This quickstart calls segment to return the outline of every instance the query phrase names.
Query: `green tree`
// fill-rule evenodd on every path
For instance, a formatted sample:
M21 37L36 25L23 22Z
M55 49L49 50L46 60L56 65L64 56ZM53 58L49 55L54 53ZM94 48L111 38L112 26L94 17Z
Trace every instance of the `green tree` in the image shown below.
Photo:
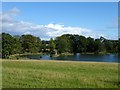
M101 48L103 48L101 46L102 44L100 39L95 39L94 46L94 52L97 53L101 52Z
M22 35L20 39L21 44L22 42L22 48L24 54L26 52L35 53L40 51L40 47L41 41L39 38L32 35Z
M73 49L73 53L79 53L78 46L79 39L79 35L73 35L72 39L73 41L72 45Z
M56 48L58 51L58 53L71 52L71 45L72 47L70 37L67 36L69 35L63 35L59 37L57 37L55 41L56 41Z
M17 54L15 53L20 53L21 49L21 45L17 39L11 36L11 35L6 33L2 33L2 58L6 58L10 56L8 55Z
M22 46L20 42L18 41L20 40L13 37L13 43L15 44L12 45L13 49L14 50L12 50L14 54L20 54L22 49Z
M88 41L87 48L87 52L94 52L94 38L88 37L87 40Z
M0 58L2 58L2 34L0 34Z
M113 47L112 49L113 53L118 53L118 44L119 40L114 40L112 41Z
M51 37L49 46L50 48L50 53L52 54L56 53L54 52L55 48L55 44L53 38L52 39Z
M41 49L42 52L49 52L49 47L50 49L49 45L49 41L42 40Z
M42 42L40 38L38 37L36 37L36 42L37 52L41 52L42 48Z
M87 48L87 39L83 36L79 36L78 42L77 49L79 53L84 52L86 52Z
M108 52L112 53L113 51L113 43L109 40L105 40L104 43L106 51L107 52Z
M119 37L118 44L118 52L120 56L120 39Z

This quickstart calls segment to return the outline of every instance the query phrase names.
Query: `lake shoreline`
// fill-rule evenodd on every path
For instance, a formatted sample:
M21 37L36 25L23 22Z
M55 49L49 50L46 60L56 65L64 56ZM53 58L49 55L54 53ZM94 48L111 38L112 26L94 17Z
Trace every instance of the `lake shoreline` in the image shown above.
M27 53L15 54L14 54L10 56L23 55L30 55L43 54L43 55L46 54L51 54L48 52L45 53L41 52L39 53ZM102 53L103 55L106 54L115 54L120 55L118 53L114 53L102 52L97 53L93 52L94 53L90 52L92 53L88 52L83 52L85 53L79 53L80 54L92 54L90 55L95 54L101 55ZM56 54L59 55L70 55L77 54L77 53L73 53L65 52L66 53ZM53 55L55 55L54 53Z
M119 64L119 62L101 62L89 61L91 62L87 61L78 61L64 60L44 60L30 59L18 59L20 60L14 59L2 59L2 61L19 61L17 62L22 61L28 61L37 62L35 61L40 62L66 62L70 63L68 62L73 63L102 63L115 64Z
M71 53L65 52L67 53L55 54L45 53L39 52L41 53L28 53L16 54L10 55L9 58L14 57L12 58L18 57L19 59L20 56L29 55L47 55L47 54L51 55L55 57L62 56L66 56L78 54L83 55L85 54L90 55L111 55L109 54L120 55L117 53L109 53L105 52L95 53L88 53L90 52L82 53Z
M119 59L116 57L119 57L115 54L82 54L84 53L80 54L80 53L75 54L71 54L67 53L67 56L65 53L61 55L51 55L47 53L36 53L32 54L34 53L30 54L32 53L29 53L25 54L21 54L11 55L8 59L12 60L16 59L17 60L23 60L21 59L26 60L46 60L51 61L49 60L54 61L52 60L59 61L72 61L76 62L74 61L81 62L106 62L115 63L113 62L118 63L119 63Z

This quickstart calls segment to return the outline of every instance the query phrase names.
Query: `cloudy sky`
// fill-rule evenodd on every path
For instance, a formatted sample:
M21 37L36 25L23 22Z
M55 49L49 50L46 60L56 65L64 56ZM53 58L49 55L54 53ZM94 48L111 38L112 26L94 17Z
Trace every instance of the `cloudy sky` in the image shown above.
M84 2L86 3L81 2L77 3L70 2L64 3L66 2L44 2L46 3L40 2L3 2L2 5L2 12L0 12L0 16L2 16L1 20L2 18L2 32L10 33L10 34L14 35L19 34L17 35L27 34L31 34L40 37L41 39L48 40L52 37L53 38L54 38L63 34L76 34L83 35L87 37L100 38L98 37L103 36L108 39L117 39L118 37L118 28L117 30L118 22L118 7L117 2L102 2L104 3L96 2Z

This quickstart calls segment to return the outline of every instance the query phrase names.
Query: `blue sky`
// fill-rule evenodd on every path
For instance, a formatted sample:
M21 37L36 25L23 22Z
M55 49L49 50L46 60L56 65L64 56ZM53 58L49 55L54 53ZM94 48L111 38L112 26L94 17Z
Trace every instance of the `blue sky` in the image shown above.
M83 35L87 37L90 36L95 38L99 38L100 36L104 36L105 38L112 39L117 39L118 35L117 23L118 19L118 3L116 2L78 2L65 2L44 2L46 3L40 2L14 2L16 3L11 2L5 3L6 2L2 3L3 18L1 19L7 19L7 21L5 20L3 20L3 32L7 32L11 34L20 34L18 35L25 34L32 34L38 36L43 39L48 39L52 37L54 38L57 36L59 36L66 33ZM9 18L9 22L8 24L8 20Z

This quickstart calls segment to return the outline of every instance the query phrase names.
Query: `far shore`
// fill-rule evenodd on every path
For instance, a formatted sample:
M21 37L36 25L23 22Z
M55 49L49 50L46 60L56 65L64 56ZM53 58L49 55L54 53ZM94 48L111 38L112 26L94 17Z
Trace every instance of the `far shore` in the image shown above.
M51 54L48 52L41 52L37 53L26 53L14 54L10 56L21 55L31 55L44 54L42 55L47 54ZM79 53L80 54L117 54L119 53L114 53L102 52L97 53L93 52L85 52L83 53ZM60 53L56 55L70 55L77 54L77 53L73 53L65 52L66 53L62 53L60 54ZM53 55L55 55L54 53Z
M46 53L41 52L39 53L27 53L15 54L8 56L11 57L16 57L17 55L17 57L25 55L38 55L51 54L48 52L44 52ZM94 55L99 54L97 55L102 55L109 54L107 55L111 54L115 54L119 55L116 53L109 53L105 52L93 53L85 52L87 53L79 53L79 54L83 55L81 54L87 54ZM66 53L56 54L52 54L54 57L63 56L61 55L65 56L77 54L78 53L73 53L65 52Z
M18 59L20 60L14 59L2 59L2 61L19 61L17 62L22 61L22 62L25 61L37 62L35 61L40 62L63 62L76 63L99 63L97 64L101 63L105 64L103 63L108 64L106 63L113 64L118 64L118 62L96 62L90 61L92 62L86 61L78 61L64 60L43 60L29 59Z

